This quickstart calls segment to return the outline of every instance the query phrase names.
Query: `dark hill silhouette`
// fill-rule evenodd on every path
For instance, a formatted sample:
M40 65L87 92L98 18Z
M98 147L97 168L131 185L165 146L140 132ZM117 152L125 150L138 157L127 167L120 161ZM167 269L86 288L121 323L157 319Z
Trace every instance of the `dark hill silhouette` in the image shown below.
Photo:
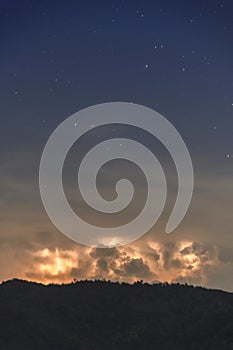
M139 282L133 285L114 283L103 281L84 281L62 286L54 285L45 286L40 284L18 280L13 280L0 284L0 350L7 350L92 350L148 350L158 349L163 350L193 350L200 350L204 349L213 350L233 350L233 294L225 292L178 284L174 285L162 284L150 285Z

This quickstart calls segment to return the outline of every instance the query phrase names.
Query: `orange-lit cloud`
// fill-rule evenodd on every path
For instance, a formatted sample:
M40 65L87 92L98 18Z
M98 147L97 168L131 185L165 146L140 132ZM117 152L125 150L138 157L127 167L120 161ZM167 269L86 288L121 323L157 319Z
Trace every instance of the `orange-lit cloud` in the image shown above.
M160 281L176 282L174 281L187 282L197 284L204 284L207 280L207 269L213 268L218 262L218 252L216 248L208 247L194 242L186 241L182 241L178 243L171 242L166 244L154 242L148 242L141 245L134 245L117 248L106 249L96 248L65 249L57 248L53 250L46 248L33 252L31 257L32 261L32 267L25 273L25 277L32 280L45 283L63 283L83 279L109 279L115 281L120 281L133 282L141 279L148 282Z
M47 283L67 283L74 280L102 278L121 281L133 282L141 279L148 282L159 281L173 282L178 281L196 284L233 291L232 270L233 272L232 219L232 194L230 190L232 183L232 177L218 177L213 174L206 179L201 178L197 179L192 202L189 211L178 230L170 236L163 235L166 220L169 215L169 206L164 212L159 221L158 225L138 241L129 246L113 249L93 249L76 244L57 231L50 222L44 210L38 189L38 167L39 155L36 163L35 154L27 153L20 158L13 155L5 155L1 159L0 188L1 192L0 213L0 281L16 277ZM34 174L33 180L29 180L28 170L22 166L22 158ZM135 208L131 207L130 215L135 213ZM82 206L78 201L78 208L82 210ZM71 186L72 195L76 197ZM109 223L107 218L106 227Z

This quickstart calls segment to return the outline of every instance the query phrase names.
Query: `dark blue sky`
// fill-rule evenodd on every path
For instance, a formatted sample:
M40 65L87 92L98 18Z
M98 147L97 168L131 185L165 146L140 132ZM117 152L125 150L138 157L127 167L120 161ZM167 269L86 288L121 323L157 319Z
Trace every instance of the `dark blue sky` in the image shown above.
M1 1L0 7L1 57L1 117L6 128L2 141L5 147L10 149L16 144L28 146L44 140L59 122L72 113L84 107L98 103L113 101L131 101L149 106L156 109L174 123L195 151L198 147L202 147L202 155L210 153L215 147L215 156L221 157L232 152L231 136L233 123L232 115L233 111L233 28L232 19L233 5L231 1L96 1Z

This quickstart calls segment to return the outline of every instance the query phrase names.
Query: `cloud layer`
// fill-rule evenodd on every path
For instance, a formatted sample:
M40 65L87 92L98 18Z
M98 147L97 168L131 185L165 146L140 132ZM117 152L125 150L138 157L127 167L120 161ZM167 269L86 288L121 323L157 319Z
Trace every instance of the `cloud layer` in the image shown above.
M112 249L93 249L76 244L59 233L49 221L41 203L37 178L38 172L35 155L27 154L23 157L24 162L28 163L33 174L29 174L22 165L22 159L12 156L2 156L0 180L1 187L0 214L0 281L15 277L24 278L45 283L65 283L73 280L103 278L118 281L133 282L140 279L150 282L159 281L178 282L185 282L233 291L233 281L232 277L233 265L232 226L232 195L230 191L232 179L226 177L214 176L207 179L198 179L190 209L184 220L176 232L169 237L163 234L166 221L169 214L169 208L162 214L158 226L138 241L128 246Z
M123 281L131 283L140 280L153 283L157 281L166 282L185 282L197 285L204 285L210 287L222 288L221 283L216 283L216 273L226 277L225 269L229 270L229 264L233 265L231 261L223 261L221 257L221 250L215 246L202 243L187 241L182 241L178 242L172 241L162 243L150 241L137 242L133 245L115 248L103 249L105 248L93 248L80 246L68 240L64 241L63 247L59 246L55 247L51 244L52 236L44 232L39 232L31 246L24 245L23 250L23 254L20 264L21 267L16 274L19 277L35 281L46 283L67 283L75 280L88 279L105 279L115 281ZM233 289L233 283L228 283L229 289Z

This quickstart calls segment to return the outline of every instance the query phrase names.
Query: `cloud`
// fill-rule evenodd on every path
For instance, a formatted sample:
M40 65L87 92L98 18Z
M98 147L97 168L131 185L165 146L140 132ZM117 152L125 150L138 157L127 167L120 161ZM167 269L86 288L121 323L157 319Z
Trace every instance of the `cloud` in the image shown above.
M137 242L129 246L108 249L102 248L93 248L80 246L76 244L64 246L42 248L42 241L45 245L50 243L50 237L45 232L37 234L38 241L34 241L35 247L29 251L25 246L25 254L21 263L24 269L17 277L26 278L45 283L55 282L60 283L70 282L74 280L89 279L105 279L115 281L123 281L132 283L141 279L147 282L152 282L156 280L163 282L185 282L193 284L200 284L208 285L209 275L213 281L214 272L217 265L221 264L224 269L224 263L219 260L219 250L215 247L202 243L185 241L160 243L151 241L140 244Z
M95 259L102 258L117 258L119 257L119 253L117 249L118 248L110 248L106 249L100 248L93 248L90 253L89 256Z
M50 222L41 203L38 184L38 168L39 154L35 155L28 151L21 154L11 154L0 155L1 159L0 190L1 188L0 211L1 232L0 237L0 280L16 277L27 278L46 283L53 282L69 282L75 279L104 278L114 280L133 282L140 279L150 282L156 280L173 282L181 281L226 289L233 291L233 282L231 278L233 268L232 227L232 215L231 211L232 195L230 191L232 179L221 174L211 174L208 178L197 177L193 199L189 211L180 226L172 236L163 235L165 223L170 214L166 208L159 221L159 228L154 228L141 239L128 246L110 249L92 248L82 246L73 242L60 233ZM39 256L46 248L49 256L44 257ZM27 167L22 167L22 159L27 163ZM105 223L113 222L110 215ZM76 196L72 186L71 192ZM108 186L105 195L110 191ZM62 262L59 268L59 258ZM172 195L176 193L174 187ZM140 197L142 191L139 189Z
M135 258L137 259L133 259L126 263L123 263L120 268L120 269L115 270L115 272L117 275L130 277L137 278L146 279L154 277L154 275L150 270L148 266L143 260L142 258Z
M47 231L37 231L28 240L28 235L17 237L4 235L0 240L0 263L1 267L0 274L1 280L17 277L45 283L68 283L74 280L91 279L105 279L115 281L123 281L131 283L141 279L147 282L162 281L188 283L198 285L204 285L208 287L233 290L233 281L230 277L233 269L232 252L230 247L212 245L202 242L195 242L182 240L161 242L150 240L139 240L128 246L107 249L84 247L73 242L60 234Z

